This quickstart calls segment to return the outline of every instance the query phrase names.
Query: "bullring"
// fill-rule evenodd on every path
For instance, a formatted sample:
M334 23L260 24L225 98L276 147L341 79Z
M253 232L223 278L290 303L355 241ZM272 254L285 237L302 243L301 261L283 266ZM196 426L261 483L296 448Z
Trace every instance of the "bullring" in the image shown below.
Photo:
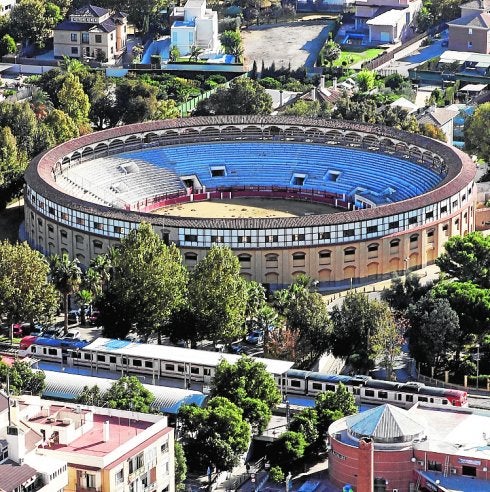
M192 267L214 243L229 245L238 256L244 277L262 282L274 288L290 283L297 274L306 273L326 287L358 282L362 279L378 279L430 264L441 253L447 238L474 230L475 166L467 155L441 142L389 128L336 120L318 120L267 116L218 116L150 122L115 128L83 136L60 145L35 158L26 172L25 209L25 233L30 245L47 254L66 252L86 266L95 255L105 252L142 221L150 222L164 240L178 245L188 266ZM174 213L178 206L210 200L252 199L268 199L272 205L276 200L291 200L291 204L315 204L315 212L296 213L291 216L237 217L201 217L197 208L185 217ZM166 210L170 206L175 206L167 216L154 212Z

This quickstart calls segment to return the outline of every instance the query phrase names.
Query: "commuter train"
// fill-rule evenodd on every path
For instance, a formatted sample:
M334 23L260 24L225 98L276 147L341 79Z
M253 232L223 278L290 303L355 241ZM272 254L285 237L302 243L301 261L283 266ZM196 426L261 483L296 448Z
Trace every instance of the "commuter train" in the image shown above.
M88 367L93 375L108 371L132 375L144 376L146 381L151 380L154 384L162 378L176 378L209 384L215 372L216 367L223 358L232 364L240 358L239 355L161 345L136 343L127 341L98 338L93 343L28 336L21 339L19 355L32 357L45 361L59 363L60 367ZM467 406L467 393L463 391L425 386L421 383L415 382L402 383L377 380L366 376L356 376L334 375L292 369L293 362L262 358L254 358L264 363L268 372L272 374L283 394L299 395L313 397L322 391L335 390L340 383L344 384L360 403L370 403L377 404L388 403L407 408L418 402L437 405Z

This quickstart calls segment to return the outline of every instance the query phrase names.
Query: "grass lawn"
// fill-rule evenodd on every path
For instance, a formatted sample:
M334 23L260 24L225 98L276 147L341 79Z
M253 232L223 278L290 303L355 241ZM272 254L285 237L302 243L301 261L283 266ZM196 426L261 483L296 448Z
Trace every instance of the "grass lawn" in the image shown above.
M10 339L9 336L4 335L0 335L0 342L5 343L10 343ZM21 338L15 338L14 336L13 340L13 344L20 344Z
M361 61L365 61L370 60L374 58L384 51L383 49L379 48L368 48L361 46L342 46L342 51L340 57L333 64L333 66L343 66L343 62L346 61L346 66L352 65Z

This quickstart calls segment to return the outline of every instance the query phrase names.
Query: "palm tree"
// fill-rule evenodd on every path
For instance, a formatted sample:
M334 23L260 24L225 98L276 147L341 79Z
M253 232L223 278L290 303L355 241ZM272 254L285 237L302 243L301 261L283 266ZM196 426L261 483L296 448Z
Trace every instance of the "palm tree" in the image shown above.
M96 298L107 285L110 279L113 262L112 261L112 255L106 254L102 255L99 255L93 258L90 262L90 267L86 273L86 277L88 281L89 288L94 294ZM99 284L99 288L95 288L96 282L96 276Z
M38 121L44 120L48 116L49 112L53 109L53 105L47 93L37 87L33 92L31 98L29 102L31 108L35 114Z
M63 298L64 316L64 329L66 335L68 332L68 296L78 291L81 282L82 272L78 264L79 263L77 259L71 260L67 254L63 253L62 255L55 255L51 256L49 261L50 265L50 274L52 282Z
M80 321L82 325L86 325L86 306L92 303L94 296L90 290L86 289L80 289L77 293L77 298L80 303Z
M79 60L75 59L65 56L63 56L63 59L59 62L59 66L62 71L66 73L71 73L76 75L79 74L85 74L88 70L87 66Z

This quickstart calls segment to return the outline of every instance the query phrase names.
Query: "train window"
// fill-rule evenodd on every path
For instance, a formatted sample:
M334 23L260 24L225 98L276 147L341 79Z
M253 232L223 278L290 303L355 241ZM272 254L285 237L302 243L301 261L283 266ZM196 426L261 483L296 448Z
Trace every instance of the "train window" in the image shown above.
M81 358L81 356L80 352L74 351L72 353L72 358Z
M358 387L354 387L352 393L355 395L360 395L360 388Z
M51 355L56 356L57 354L57 350L53 348L49 348L48 352L50 356Z
M415 401L413 399L413 395L409 394L407 394L406 396L405 394L405 398L406 402L411 402Z
M365 392L365 396L368 397L374 397L375 394L373 390L366 389Z
M402 394L397 394L397 399L398 401L402 401Z
M87 360L91 360L91 354L89 353L85 353L84 355L84 359Z
M442 402L443 405L448 405L449 403L447 399L443 399Z
M297 388L301 386L301 381L295 380L290 380L290 386L293 387L297 387Z
M184 373L185 371L185 367L182 365L178 365L177 371L181 373Z
M102 355L98 354L97 357L97 361L101 362L105 362L105 355Z
M428 402L428 398L427 397L419 396L418 399L418 401L423 402Z
M320 383L312 383L312 389L316 390L320 390L321 392L322 388L322 384Z
M113 364L117 363L117 360L115 356L110 356L109 358L109 362Z
M36 347L35 346L31 346L31 353L36 353Z
M210 376L211 374L211 370L207 368L204 368L203 370L203 374L206 376Z
M335 386L330 384L326 384L325 387L325 391L331 391L335 392L336 390Z
M173 371L175 370L175 366L172 364L167 364L169 363L165 364L165 370L168 371Z
M200 372L198 367L191 367L191 373L194 374L199 374Z
M46 355L47 353L47 349L45 348L43 348L43 354Z
M145 361L145 368L153 368L153 361Z
M388 393L385 391L378 391L378 398L387 399L388 397Z
M128 363L127 359L126 357L122 357L122 363L123 365L127 365Z
M139 359L133 359L132 361L132 365L136 367L141 367L142 365L142 361Z
M432 398L430 398L430 403L434 403L434 399Z

